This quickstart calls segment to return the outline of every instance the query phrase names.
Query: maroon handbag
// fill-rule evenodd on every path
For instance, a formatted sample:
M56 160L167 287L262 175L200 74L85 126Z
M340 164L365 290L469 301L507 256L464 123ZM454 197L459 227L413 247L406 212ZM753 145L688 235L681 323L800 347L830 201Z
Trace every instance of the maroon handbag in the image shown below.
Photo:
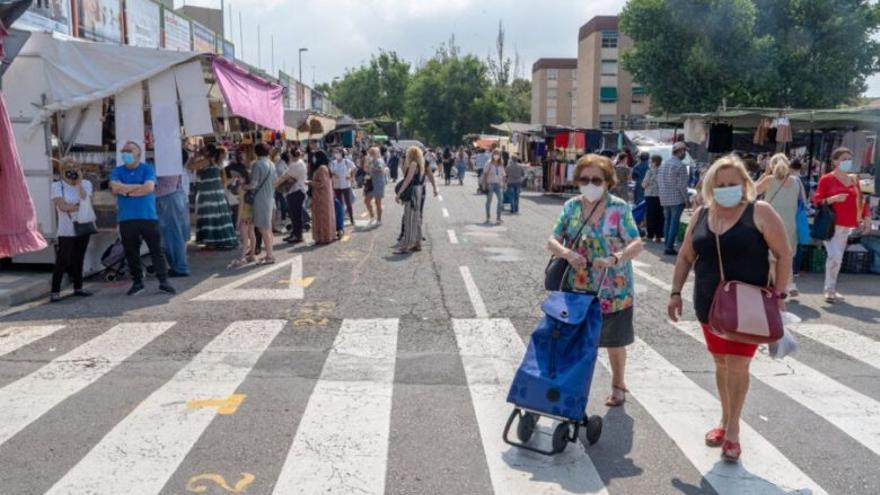
M721 280L714 294L709 316L709 327L712 332L727 340L750 344L766 344L778 341L783 337L784 329L778 299L769 287L761 287L735 281L726 280L721 254L720 239L716 233L716 242Z

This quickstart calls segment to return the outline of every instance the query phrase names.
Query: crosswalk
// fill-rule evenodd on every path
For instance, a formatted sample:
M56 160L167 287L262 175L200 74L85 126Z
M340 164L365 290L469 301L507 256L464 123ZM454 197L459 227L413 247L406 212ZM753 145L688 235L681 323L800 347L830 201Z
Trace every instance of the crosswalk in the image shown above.
M283 351L300 330L285 320L232 321L190 356L172 376L137 401L116 425L90 435L88 447L38 493L61 495L130 493L216 493L198 489L210 484L218 493L331 494L405 493L391 476L392 432L399 428L436 428L435 434L442 437L444 427L471 430L488 485L498 494L622 493L591 450L574 446L552 459L510 448L500 436L511 407L506 401L508 387L526 347L530 321L482 318L435 322L449 341L449 353L458 355L472 410L471 424L420 425L417 417L408 425L393 422L400 338L423 322L395 318L334 320L332 343L325 349L303 412L278 422L277 444L265 448L265 455L277 459L275 472L253 475L244 468L233 473L178 473L209 431L232 425L241 409L258 406L240 388L249 377L263 373L256 368L265 353ZM880 454L880 409L875 390L860 390L822 372L816 356L807 353L779 362L760 353L753 362L752 377L772 394L754 387L748 403L772 397L785 397L778 416L796 418L798 413L817 415L826 426L821 436L801 430L796 420L780 426L793 442L778 442L779 434L760 421L744 421L742 435L745 452L740 465L719 463L718 450L705 447L701 434L718 420L720 403L702 377L711 369L696 322L674 324L676 345L693 350L695 357L687 369L640 337L630 349L627 374L637 439L665 435L678 449L671 453L702 477L708 490L721 494L838 493L839 481L803 458L798 449L819 449L831 439L852 447L851 465L876 467ZM42 465L11 471L2 469L5 444L64 445L63 439L41 437L41 420L85 390L121 388L111 372L158 339L188 331L185 324L170 322L119 322L33 371L6 381L0 392L0 486L22 486ZM799 324L794 330L827 352L841 353L877 371L880 341L831 325ZM18 368L3 365L26 359L43 341L78 338L66 325L0 326L0 369L9 374ZM591 415L606 411L597 398L603 395L608 381L596 380L589 408ZM654 472L646 465L643 472L668 487L674 473ZM853 484L848 493L877 493L867 483ZM549 423L542 422L536 442L548 442ZM211 455L233 457L234 447ZM602 352L597 373L609 366ZM285 376L281 364L272 377ZM616 440L607 434L598 445ZM169 486L181 478L192 482ZM254 482L254 492L242 488ZM242 491L234 492L238 480Z

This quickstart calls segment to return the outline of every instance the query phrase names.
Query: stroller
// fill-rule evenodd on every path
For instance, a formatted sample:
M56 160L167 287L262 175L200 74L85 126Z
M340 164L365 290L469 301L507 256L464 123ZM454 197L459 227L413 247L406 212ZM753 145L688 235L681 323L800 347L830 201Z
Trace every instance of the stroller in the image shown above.
M105 266L104 279L107 282L113 282L122 278L125 272L126 260L125 251L121 239L117 237L116 241L107 248L102 255L101 260L102 265Z
M522 363L516 373L507 400L515 406L503 431L503 439L509 445L550 456L563 452L569 443L580 441L585 449L599 440L602 430L602 418L598 416L587 417L585 411L598 351L602 320L600 305L597 294L555 291L551 293L542 305L543 317L534 332ZM541 416L559 421L552 435L552 450L544 450L529 444ZM510 441L509 434L515 419L519 419L516 430L518 442Z

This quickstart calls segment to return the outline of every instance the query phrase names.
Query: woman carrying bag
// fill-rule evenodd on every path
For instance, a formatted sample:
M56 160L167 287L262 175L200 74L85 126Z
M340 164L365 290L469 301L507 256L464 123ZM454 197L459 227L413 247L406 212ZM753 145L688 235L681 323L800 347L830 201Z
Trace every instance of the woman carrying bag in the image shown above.
M63 275L67 273L73 285L75 296L87 297L93 294L83 289L83 264L91 234L97 233L94 211L91 205L93 189L91 182L84 179L78 163L71 160L64 160L61 165L61 179L52 183L51 197L57 212L58 220L56 255L52 279L50 301L57 302L61 300L60 292Z
M621 406L625 401L627 389L625 382L626 347L634 342L633 310L635 293L632 260L642 251L643 245L629 205L625 200L609 193L616 183L615 171L610 159L601 155L589 154L579 160L573 174L581 194L565 203L548 244L548 250L557 258L567 261L572 269L564 271L566 279L557 284L564 290L595 293L599 299L603 319L599 346L607 349L612 370L612 392L605 402L608 407Z
M677 259L667 312L670 319L675 322L681 317L683 306L681 292L691 269L695 270L694 307L697 318L701 324L708 349L715 361L716 379L722 410L719 424L704 435L707 446L722 448L721 457L728 462L737 462L742 450L739 441L741 413L749 386L749 366L758 345L734 339L734 334L716 335L725 320L747 316L749 321L738 321L740 334L762 327L779 329L786 291L777 289L787 287L791 274L791 248L782 219L768 203L756 200L756 189L742 160L731 155L717 160L705 175L702 190L704 205L694 212ZM735 304L746 303L746 308L730 307L730 300L722 289L737 283L744 293L750 289L763 292L756 298L734 299ZM776 260L774 271L775 288L770 286L770 253ZM721 306L727 309L722 315L715 311ZM739 289L733 291L737 298L741 296Z

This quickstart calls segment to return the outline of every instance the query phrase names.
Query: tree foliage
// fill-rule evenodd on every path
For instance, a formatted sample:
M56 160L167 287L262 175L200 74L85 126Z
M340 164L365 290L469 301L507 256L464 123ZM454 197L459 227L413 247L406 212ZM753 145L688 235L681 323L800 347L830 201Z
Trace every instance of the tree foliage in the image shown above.
M773 106L803 108L832 107L852 101L864 91L866 78L880 69L880 43L871 39L880 27L880 7L867 0L629 0L621 16L621 30L634 39L635 47L624 55L624 66L649 90L655 109L669 111L713 111L726 99L728 106Z
M334 103L345 112L357 118L384 117L398 120L402 119L404 110L402 97L409 83L410 75L410 65L398 57L395 52L380 51L378 55L374 55L368 64L355 69L349 69L341 80L335 81L330 87L329 96Z

